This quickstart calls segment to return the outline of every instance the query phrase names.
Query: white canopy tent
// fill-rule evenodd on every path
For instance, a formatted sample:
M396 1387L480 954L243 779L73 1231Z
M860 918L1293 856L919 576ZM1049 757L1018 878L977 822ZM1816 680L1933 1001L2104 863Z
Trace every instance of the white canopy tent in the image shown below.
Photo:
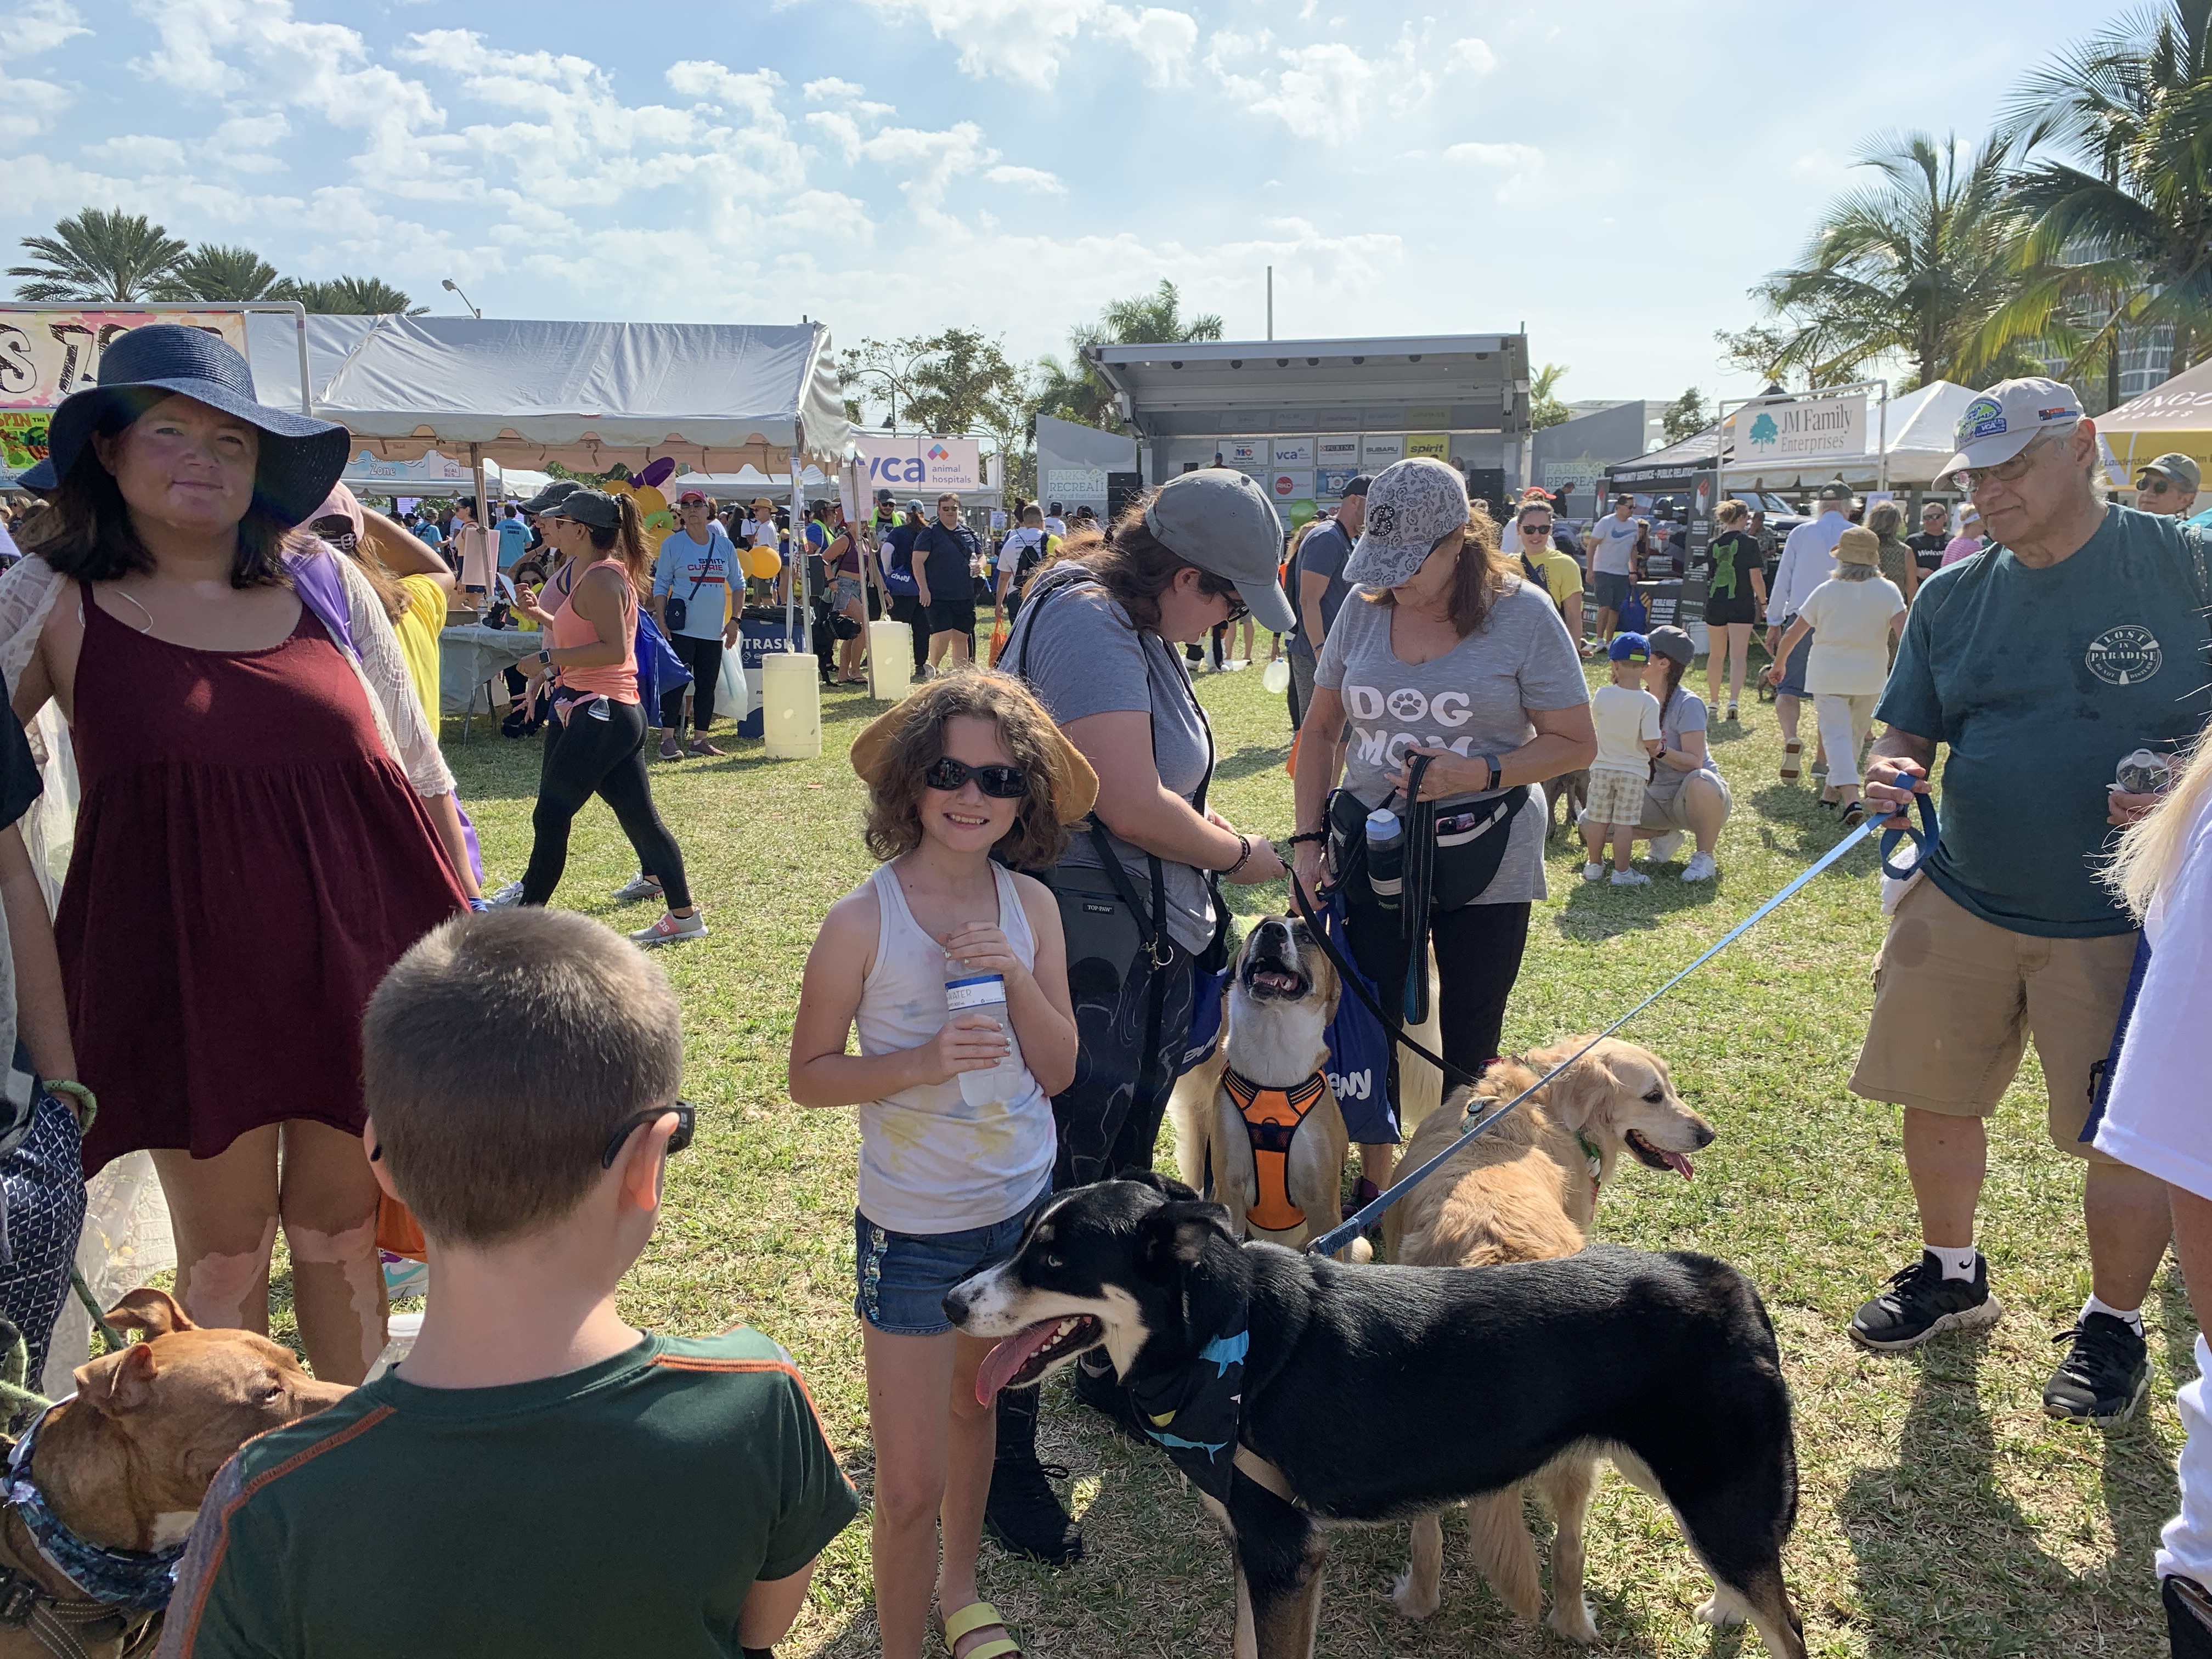
M1870 410L1867 428L1869 447L1859 453L1826 458L1794 468L1788 464L1764 467L1771 483L1783 473L1814 475L1822 482L1839 475L1850 484L1873 484L1881 474L1885 454L1888 488L1924 488L1934 483L1937 468L1954 453L1954 430L1960 414L1976 394L1972 389L1946 380L1938 380L1888 400L1884 434L1878 429ZM1747 472L1760 470L1756 464L1728 461L1729 477L1740 481Z

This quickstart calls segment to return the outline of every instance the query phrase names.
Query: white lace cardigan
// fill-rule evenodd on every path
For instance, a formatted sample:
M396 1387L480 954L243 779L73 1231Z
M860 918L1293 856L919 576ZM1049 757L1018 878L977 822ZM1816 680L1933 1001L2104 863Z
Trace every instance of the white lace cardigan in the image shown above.
M346 588L355 654L349 659L362 684L384 750L399 764L417 795L427 799L454 792L454 782L420 702L395 634L374 590L352 561L333 553ZM66 726L50 706L30 732L44 787L41 803L23 822L24 833L52 908L67 868L78 797L77 775ZM72 584L33 554L0 575L0 676L10 697L31 659L52 608ZM14 1052L16 1028L15 979L3 913L0 913L0 1065Z

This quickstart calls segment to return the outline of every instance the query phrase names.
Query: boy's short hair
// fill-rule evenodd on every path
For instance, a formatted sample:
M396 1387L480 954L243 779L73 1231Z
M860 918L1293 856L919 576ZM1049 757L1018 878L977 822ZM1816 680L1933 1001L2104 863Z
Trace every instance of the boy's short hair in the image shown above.
M564 1218L602 1176L601 1153L623 1120L675 1099L682 1075L679 1005L662 971L607 927L581 915L532 908L457 916L418 941L388 973L370 1000L363 1022L365 1096L395 1188L432 1238L482 1247L508 1242Z

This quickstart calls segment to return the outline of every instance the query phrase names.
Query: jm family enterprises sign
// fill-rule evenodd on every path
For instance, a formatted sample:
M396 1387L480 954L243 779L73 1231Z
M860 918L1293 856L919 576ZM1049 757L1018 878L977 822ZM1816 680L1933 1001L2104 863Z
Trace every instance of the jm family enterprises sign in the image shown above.
M1735 430L1734 460L1736 465L1770 460L1817 460L1827 457L1863 454L1867 449L1867 398L1860 396L1748 404L1730 416Z

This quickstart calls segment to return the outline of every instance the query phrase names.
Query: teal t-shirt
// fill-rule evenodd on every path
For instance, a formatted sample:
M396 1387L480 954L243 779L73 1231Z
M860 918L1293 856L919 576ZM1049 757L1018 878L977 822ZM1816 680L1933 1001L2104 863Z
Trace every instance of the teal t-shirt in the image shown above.
M257 1437L224 1467L202 1507L170 1607L162 1651L182 1659L476 1659L500 1654L544 1659L737 1659L738 1613L754 1583L787 1577L805 1567L857 1513L859 1499L838 1468L788 1354L757 1332L744 1328L697 1341L648 1334L627 1352L568 1375L500 1388L433 1390L386 1375L319 1415Z
M1940 848L1926 872L1940 889L1978 917L2016 933L2043 937L2097 937L2128 933L2135 924L2097 877L2109 837L2106 795L2120 759L2140 747L2171 751L2195 737L2208 719L2204 533L2170 518L2112 506L2095 535L2069 558L2044 569L2028 568L1997 545L1924 578L1876 714L1881 720L1949 746L1942 775Z

